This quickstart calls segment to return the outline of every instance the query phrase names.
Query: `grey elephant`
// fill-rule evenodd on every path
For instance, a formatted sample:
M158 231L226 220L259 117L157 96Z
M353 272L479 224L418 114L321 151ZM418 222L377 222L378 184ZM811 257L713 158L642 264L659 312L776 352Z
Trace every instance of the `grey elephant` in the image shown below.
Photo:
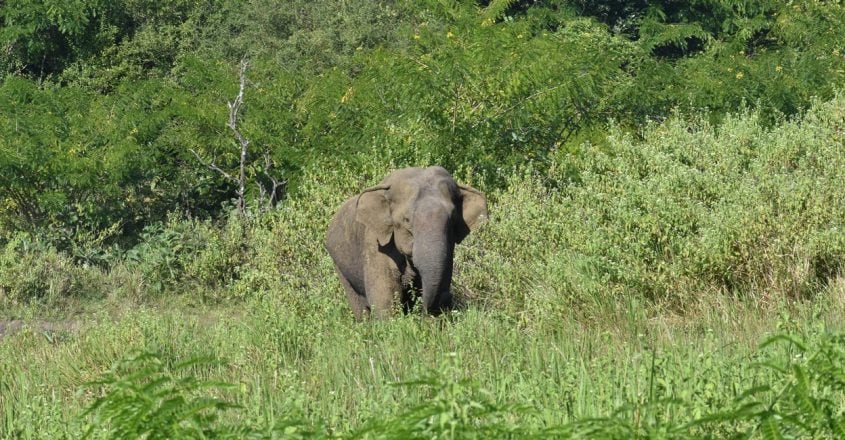
M345 201L330 223L327 234L326 247L333 260L354 315L359 320L368 314L376 318L388 318L399 304L407 313L421 294L423 312L436 315L452 306L450 288L453 269L454 245L462 241L488 215L485 195L470 186L458 184L443 167L434 166L426 168L407 168L394 171L377 186L366 189L358 195Z

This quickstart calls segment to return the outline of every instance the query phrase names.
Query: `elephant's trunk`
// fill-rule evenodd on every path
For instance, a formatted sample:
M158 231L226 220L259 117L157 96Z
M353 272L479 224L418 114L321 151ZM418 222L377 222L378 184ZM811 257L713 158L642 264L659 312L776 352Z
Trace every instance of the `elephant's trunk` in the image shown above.
M453 266L453 258L454 244L448 230L448 218L442 222L428 222L429 227L416 230L414 235L413 256L414 265L421 279L422 289L422 304L425 313L437 314L451 306L451 299L450 288Z

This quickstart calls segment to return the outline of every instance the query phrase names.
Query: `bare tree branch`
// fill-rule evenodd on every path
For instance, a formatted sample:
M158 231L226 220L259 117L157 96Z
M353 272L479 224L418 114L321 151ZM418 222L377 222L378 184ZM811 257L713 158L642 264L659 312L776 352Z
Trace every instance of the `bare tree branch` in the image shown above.
M246 207L247 166L250 166L250 175L254 178L258 191L257 207L260 212L266 211L275 204L278 189L285 186L286 182L277 180L271 173L273 163L268 150L263 151L264 165L263 169L254 163L248 164L248 149L250 142L243 134L238 127L239 113L244 102L244 94L247 81L246 74L249 64L246 58L239 63L239 92L233 101L227 103L229 115L226 125L232 132L238 144L240 151L238 170L236 175L223 169L216 164L216 157L209 162L203 160L199 154L192 149L189 150L201 164L220 174L227 180L237 185L237 206L240 214L245 215ZM262 178L258 178L260 174L264 174Z
M189 149L201 164L205 166L214 171L218 172L228 180L237 183L239 180L215 164L216 157L210 162L205 162L195 150Z
M268 210L275 202L277 195L277 190L286 184L286 181L279 181L270 173L273 163L268 150L264 152L264 160L265 164L263 172L271 184L271 190L266 205L259 207L264 211ZM262 187L262 192L267 192Z
M238 113L243 102L244 92L246 81L246 71L248 67L248 61L244 59L240 62L239 73L239 92L234 101L228 103L229 113L229 120L227 125L232 131L240 145L240 154L239 177L237 181L239 186L238 191L238 207L241 214L245 213L245 169L247 157L247 150L249 142L237 128L237 123Z

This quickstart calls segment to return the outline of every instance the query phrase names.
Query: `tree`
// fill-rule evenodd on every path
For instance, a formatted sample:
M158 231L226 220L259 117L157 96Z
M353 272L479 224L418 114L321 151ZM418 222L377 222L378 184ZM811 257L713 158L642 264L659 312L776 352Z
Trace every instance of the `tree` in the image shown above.
M239 149L237 171L233 172L227 171L218 166L216 156L210 161L204 161L194 149L190 150L198 160L210 169L220 174L224 179L237 186L236 193L236 205L239 213L244 216L246 212L246 189L249 170L258 191L258 196L256 202L259 212L265 211L275 205L281 195L278 190L284 189L285 182L277 179L273 173L273 161L267 148L261 152L262 164L249 156L249 148L250 141L246 138L238 127L239 112L244 102L244 92L247 79L246 74L249 64L245 59L240 62L239 73L239 92L233 101L228 102L229 115L227 126L233 133Z

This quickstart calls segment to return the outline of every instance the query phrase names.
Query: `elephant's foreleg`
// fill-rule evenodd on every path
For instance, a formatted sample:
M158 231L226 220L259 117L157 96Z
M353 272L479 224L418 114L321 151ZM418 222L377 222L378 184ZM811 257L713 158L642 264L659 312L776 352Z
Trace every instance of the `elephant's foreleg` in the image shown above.
M453 308L454 304L453 297L451 292L447 291L440 294L438 300L435 311L432 313L437 314L442 313Z
M354 289L348 280L340 271L336 269L336 272L347 295L348 300L354 316L356 320L361 320L368 306L367 301L365 296Z
M402 289L399 270L394 260L385 255L377 255L372 258L365 267L365 281L366 297L372 316L378 319L389 318L396 307L396 300Z

